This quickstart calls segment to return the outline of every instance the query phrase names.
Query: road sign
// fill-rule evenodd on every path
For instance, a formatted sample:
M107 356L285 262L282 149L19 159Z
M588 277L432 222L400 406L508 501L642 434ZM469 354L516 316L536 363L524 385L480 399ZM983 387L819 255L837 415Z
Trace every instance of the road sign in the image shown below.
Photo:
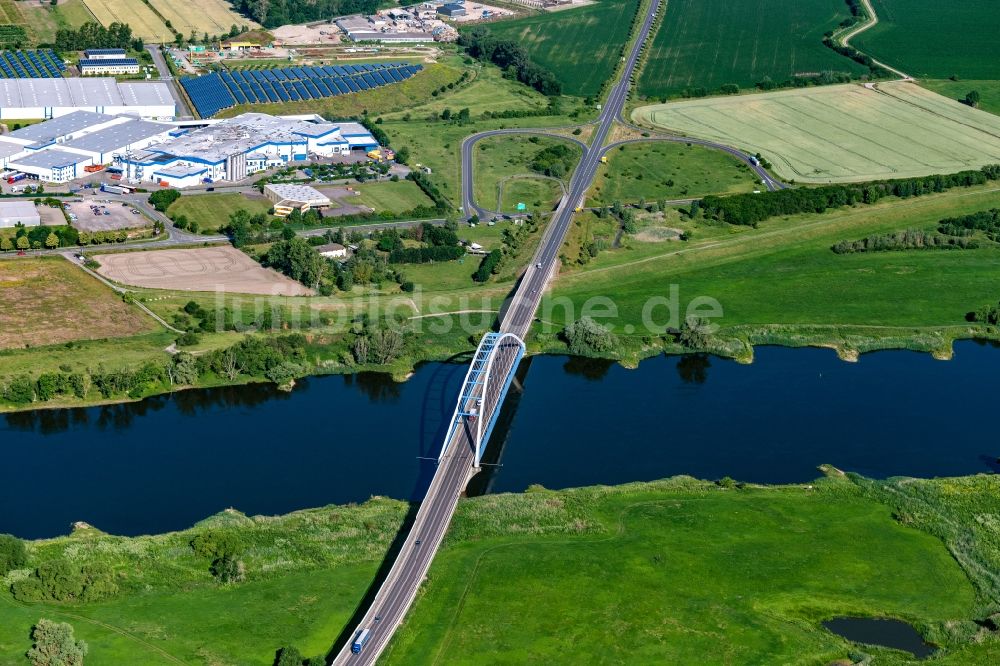
M516 208L518 211L522 211L526 210L526 204L522 202L518 202Z

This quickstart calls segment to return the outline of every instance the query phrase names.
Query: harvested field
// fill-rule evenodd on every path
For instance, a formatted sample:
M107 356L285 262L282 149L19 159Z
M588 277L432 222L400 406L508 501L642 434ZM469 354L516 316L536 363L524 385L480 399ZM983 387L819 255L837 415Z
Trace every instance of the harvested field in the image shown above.
M936 94L909 82L880 83L876 88L851 84L731 97L694 100L637 108L632 117L639 122L721 142L764 155L774 166L774 170L783 178L810 183L851 182L956 172L1000 161L1000 118Z
M127 23L132 29L133 34L147 42L170 42L174 41L174 35L142 0L84 0L85 5L101 24L106 27L115 22Z
M93 257L102 265L98 272L106 277L123 284L142 287L191 291L217 291L269 295L293 296L313 294L312 290L274 271L264 268L244 253L232 247L221 246L207 248L162 250L99 255Z
M155 329L155 322L134 306L126 304L110 289L61 257L0 260L0 349L40 346L76 340L129 336Z
M193 31L200 36L205 33L211 36L228 34L233 24L253 28L260 27L257 23L235 12L226 0L197 0L197 11L192 11L192 3L187 0L156 0L155 5L158 12L178 31L187 36Z

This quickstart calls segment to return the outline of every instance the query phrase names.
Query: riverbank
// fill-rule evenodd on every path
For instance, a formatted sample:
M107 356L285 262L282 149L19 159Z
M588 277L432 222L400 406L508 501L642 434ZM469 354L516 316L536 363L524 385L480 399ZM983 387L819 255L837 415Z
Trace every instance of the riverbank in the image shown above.
M861 654L877 656L880 663L908 663L901 652L851 644L821 628L820 621L842 614L898 617L909 622L942 650L942 663L986 664L1000 653L1000 640L985 618L1000 610L996 572L1000 558L987 516L1000 513L998 476L874 481L830 469L815 483L769 486L678 477L658 482L497 495L462 500L443 548L430 573L426 589L388 655L388 663L422 663L436 655L450 663L481 660L484 650L500 661L542 654L558 663L610 652L627 661L685 661L689 655L728 657L741 662L807 658L825 662ZM4 577L0 600L0 660L16 663L28 646L28 630L40 617L69 622L89 645L88 664L212 662L270 664L276 649L292 643L305 655L322 655L347 623L410 509L405 502L375 497L360 505L330 506L266 518L227 510L180 532L131 538L111 536L87 525L64 537L26 542L27 560ZM88 572L93 590L65 600L41 599L30 581L45 562ZM225 582L211 572L227 557L239 575ZM533 590L530 608L521 603L525 589ZM248 632L246 616L259 618Z

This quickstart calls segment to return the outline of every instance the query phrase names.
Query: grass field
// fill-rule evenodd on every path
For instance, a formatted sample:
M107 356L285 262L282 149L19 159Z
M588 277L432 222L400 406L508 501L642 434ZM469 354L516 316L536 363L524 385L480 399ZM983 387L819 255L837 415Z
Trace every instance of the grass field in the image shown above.
M725 492L679 480L619 489L528 493L538 515L515 519L524 533L491 536L470 519L492 524L508 513L507 497L485 497L460 512L445 549L434 561L425 590L385 656L386 664L581 663L673 664L840 663L852 646L818 626L821 620L839 614L903 617L933 627L973 614L974 591L939 540L893 521L889 508L861 498L843 482L806 489L761 489ZM903 663L901 655L865 647L879 665ZM562 512L579 515L575 526L550 524L545 517ZM949 663L983 663L987 661L951 659Z
M432 92L445 85L456 82L462 74L457 67L438 63L424 64L424 69L405 81L366 91L315 100L281 103L241 105L220 112L215 118L231 117L248 112L264 113L276 115L290 115L306 113L318 113L328 118L344 118L360 116L365 112L375 115L408 109L433 99Z
M677 96L686 88L704 87L711 92L726 84L735 84L743 88L751 88L767 76L780 83L798 74L831 71L861 73L868 70L822 45L823 34L849 15L847 5L841 0L742 0L735 2L724 0L670 0L660 27L650 47L647 61L638 83L639 94L651 97Z
M690 198L711 194L746 192L755 190L756 176L746 165L725 153L698 146L667 142L626 144L610 152L608 163L600 169L588 196L588 205L609 205L615 201L634 203L643 198L648 200Z
M941 11L941 4L930 0L871 0L880 23L851 40L854 46L918 78L945 78L955 75L964 79L1000 79L1000 45L996 38L996 27L1000 21L1000 5L993 2L978 2L974 0L960 0L948 3L946 12Z
M995 247L961 251L913 251L835 255L829 248L838 241L909 229L933 229L940 219L1000 207L1000 190L995 185L961 188L929 197L887 200L876 205L771 219L756 229L721 227L706 221L671 223L692 232L688 242L658 243L629 239L623 249L604 252L583 268L563 273L555 285L553 298L543 302L542 319L560 324L566 316L557 299L568 298L578 310L587 299L598 294L613 298L618 315L607 322L627 340L649 334L643 323L643 308L651 298L669 296L669 285L679 285L681 315L691 300L702 295L716 299L722 307L720 338L749 340L752 344L777 343L781 332L791 332L784 343L807 344L807 335L823 344L851 348L862 343L850 341L854 332L874 338L876 346L911 346L903 338L918 341L912 346L930 351L950 350L950 341L941 331L968 335L965 313L1000 299L1000 252ZM653 321L663 325L668 313L663 308Z
M198 0L197 11L192 11L191 3L186 0L155 0L156 9L165 19L170 21L173 28L187 37L193 32L200 38L204 32L211 36L228 34L233 25L255 28L259 25L234 11L226 0Z
M252 214L267 213L272 206L271 202L262 197L249 197L236 193L222 193L218 194L190 195L182 196L169 207L168 213L173 219L184 214L190 221L197 222L201 230L216 230L228 224L230 215L237 210L244 209Z
M548 147L564 144L572 148L575 162L579 161L580 150L573 144L549 137L507 136L497 136L481 140L476 145L474 155L474 194L476 202L485 209L515 212L517 203L526 203L529 210L548 211L559 200L563 191L556 180L542 177L531 169L530 163L537 153ZM559 179L566 184L573 173L569 172ZM498 192L501 196L498 202Z
M76 340L131 336L158 328L154 321L135 307L124 303L117 294L61 257L29 258L0 261L0 349L34 347Z
M378 212L389 211L395 214L400 214L420 206L426 206L433 205L433 201L413 182L408 180L401 180L397 182L387 181L361 184L353 187L360 193L356 198L351 198L350 203L368 206L374 209Z
M882 83L877 91L853 84L784 91L774 93L687 101L643 107L633 112L633 118L645 124L669 128L763 154L781 177L807 183L848 182L954 172L1000 161L1000 118L935 94L911 83Z
M43 43L52 43L55 38L56 31L61 28L76 28L89 21L95 21L94 17L86 7L82 0L66 0L55 6L51 6L46 3L35 5L21 4L20 9L24 15L30 29L38 42Z
M591 663L598 654L615 663L830 663L857 648L819 627L820 620L839 614L889 616L908 620L943 649L935 664L987 664L999 641L970 622L994 601L988 573L998 556L981 518L998 489L995 475L962 479L878 481L835 477L807 485L729 489L684 477L658 482L463 499L421 595L383 660L387 663ZM18 663L28 646L28 629L41 617L70 622L90 647L87 664L151 663L208 663L271 664L276 647L292 643L308 656L323 654L347 622L407 510L404 502L376 498L356 507L329 506L276 517L247 518L231 509L178 533L122 539L85 529L67 537L28 543L30 566L61 557L77 564L100 563L114 571L120 594L101 603L18 603L9 592L10 576L0 588L0 663ZM210 558L197 556L190 545L195 536L231 534L246 568L247 582L221 586L208 573ZM904 664L901 653L865 647L878 664ZM961 554L975 587L933 531ZM909 527L893 519L893 509L906 514ZM968 529L980 537L963 543Z
M964 80L954 81L946 79L927 79L919 81L920 85L941 95L961 102L970 91L980 92L981 98L979 109L995 114L1000 115L1000 80Z
M490 32L502 38L513 39L525 47L533 60L553 71L561 83L565 94L582 96L599 94L603 84L610 79L628 38L631 23L639 4L638 0L598 0L594 4L575 9L543 13L528 17L490 24Z
M173 33L166 27L161 19L141 0L83 0L89 10L103 26L107 26L114 22L127 23L132 29L134 35L147 42L171 42L175 39Z

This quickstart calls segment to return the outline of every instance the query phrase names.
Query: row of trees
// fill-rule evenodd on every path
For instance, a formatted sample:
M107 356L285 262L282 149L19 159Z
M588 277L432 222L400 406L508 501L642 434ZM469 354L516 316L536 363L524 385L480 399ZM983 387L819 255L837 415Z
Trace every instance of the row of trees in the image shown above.
M775 216L809 213L822 213L828 209L859 204L874 204L885 196L909 197L944 191L956 187L967 187L1000 179L1000 165L987 165L981 169L964 171L952 174L854 184L829 185L815 188L794 188L756 194L751 193L726 196L705 196L700 204L706 216L731 224L755 226L760 222Z
M993 326L1000 325L1000 303L992 305L985 305L973 312L967 313L966 317L967 321L989 325Z
M141 39L134 37L130 25L118 22L112 22L107 28L96 22L87 22L75 30L71 28L62 28L57 30L54 45L56 50L64 52L100 48L121 48L136 51L143 51L143 44Z
M969 236L975 231L983 231L989 239L995 242L1000 242L1000 209L996 208L977 212L968 215L944 219L940 220L938 229L941 233L953 236Z
M561 95L561 84L552 72L531 61L527 50L516 41L496 37L486 28L481 26L461 33L458 42L472 57L485 62L490 62L498 66L508 75L548 96Z
M119 590L112 571L106 566L95 563L81 565L62 558L42 562L28 577L18 580L11 585L11 591L16 599L23 602L55 601L60 602L91 602L110 598L116 595Z
M924 249L975 249L979 247L979 243L966 237L954 237L921 230L911 229L894 233L873 235L856 241L841 241L832 246L832 251L839 254L894 251Z
M382 4L377 0L312 0L305 2L298 0L237 0L233 4L239 12L261 24L266 28L272 28L287 24L294 24L318 21L327 21L332 17L354 14L373 14Z

